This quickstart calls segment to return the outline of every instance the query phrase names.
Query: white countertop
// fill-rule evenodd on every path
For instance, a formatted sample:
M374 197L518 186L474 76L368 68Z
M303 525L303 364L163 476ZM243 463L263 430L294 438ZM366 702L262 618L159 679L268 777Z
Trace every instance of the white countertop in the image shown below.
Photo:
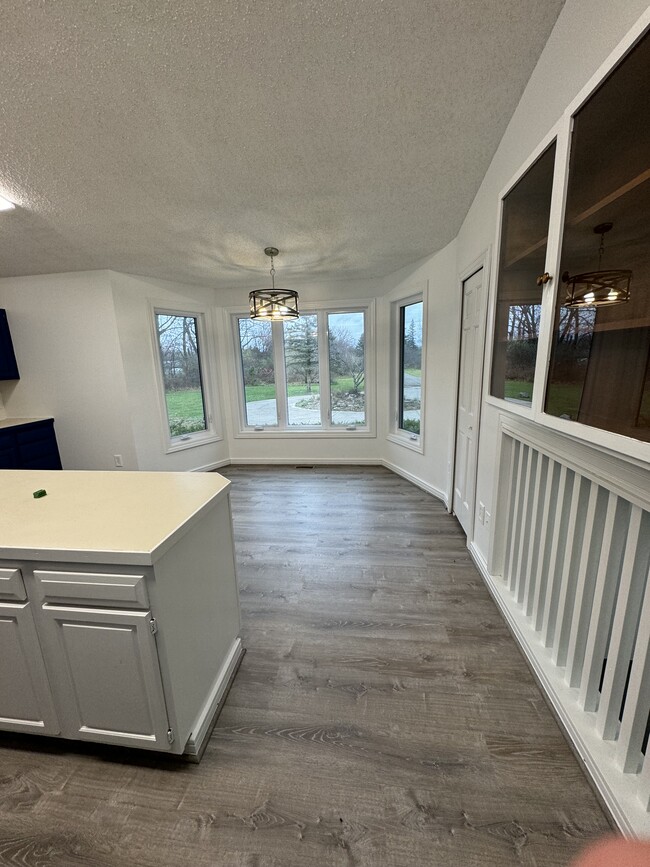
M151 565L193 524L227 492L230 482L217 473L154 473L146 472L2 470L0 474L0 558ZM32 493L44 488L48 495L35 499Z

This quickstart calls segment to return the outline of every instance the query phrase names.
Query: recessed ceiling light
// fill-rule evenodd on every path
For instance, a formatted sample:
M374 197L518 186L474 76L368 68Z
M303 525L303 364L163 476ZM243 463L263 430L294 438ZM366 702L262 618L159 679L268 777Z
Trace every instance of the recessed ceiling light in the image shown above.
M4 197L0 196L0 211L10 210L15 208L15 204Z

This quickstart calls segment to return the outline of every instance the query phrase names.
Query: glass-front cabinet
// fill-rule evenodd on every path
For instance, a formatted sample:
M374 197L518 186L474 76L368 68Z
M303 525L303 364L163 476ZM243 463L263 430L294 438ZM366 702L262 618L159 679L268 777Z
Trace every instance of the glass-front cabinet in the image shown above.
M502 197L490 388L491 397L508 402L509 408L566 430L571 422L646 442L650 441L650 33L646 32L577 108L568 112L558 128L558 135ZM576 426L574 432L584 437L590 433ZM569 145L560 148L560 136ZM593 437L606 444L603 435Z
M540 324L544 266L546 258L556 145L554 140L507 194L503 197L500 251L495 318L495 326L490 393L496 397L527 406L531 406Z

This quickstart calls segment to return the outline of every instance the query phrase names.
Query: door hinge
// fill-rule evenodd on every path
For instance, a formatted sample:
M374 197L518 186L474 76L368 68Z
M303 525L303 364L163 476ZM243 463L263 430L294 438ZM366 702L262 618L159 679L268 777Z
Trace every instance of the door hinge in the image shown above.
M150 630L153 635L156 635L158 632L158 626L157 621L155 618L151 618L149 622L150 626Z
M171 745L174 743L175 737L174 732L172 728L167 729L167 739L169 744Z

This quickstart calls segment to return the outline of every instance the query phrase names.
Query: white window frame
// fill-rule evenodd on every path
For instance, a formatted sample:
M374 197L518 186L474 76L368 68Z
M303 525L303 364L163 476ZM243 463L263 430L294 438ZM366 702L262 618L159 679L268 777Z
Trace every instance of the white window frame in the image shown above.
M484 401L505 413L525 417L547 428L588 443L606 453L612 453L650 464L650 443L574 421L559 418L544 412L544 403L553 342L553 326L557 291L562 291L559 274L568 182L571 134L575 115L650 28L650 8L638 20L569 105L561 117L499 195L495 249L497 253L493 260L490 298L487 349L485 358L487 374L484 378ZM493 345L503 200L506 195L551 142L553 138L557 140L545 270L553 277L543 288L539 336L531 407L520 406L490 395Z
M389 295L390 307L390 390L389 407L390 419L387 440L422 454L424 450L426 389L426 361L428 306L428 280L406 288L398 293ZM401 378L400 372L401 357L400 308L419 302L423 303L422 318L421 399L420 416L420 433L416 434L399 427L400 386Z
M245 406L245 394L239 337L239 320L249 318L248 310L241 308L231 308L227 311L230 321L231 357L234 367L233 372L237 387L231 391L235 438L315 438L376 437L376 413L375 406L376 384L375 345L375 300L366 300L341 303L300 302L301 315L318 315L319 374L322 424L317 426L288 426L285 360L282 322L272 323L274 363L278 426L258 427L247 424ZM366 425L346 427L331 424L330 415L329 341L328 314L364 312L365 392Z
M154 375L157 387L158 403L160 416L163 453L168 454L223 440L218 417L215 410L219 405L214 372L216 368L209 332L214 333L210 319L210 312L205 308L192 305L185 305L181 308L172 307L167 304L149 300L150 318L154 358ZM196 320L198 346L204 407L206 416L206 430L174 437L170 434L157 324L157 314L192 318Z

